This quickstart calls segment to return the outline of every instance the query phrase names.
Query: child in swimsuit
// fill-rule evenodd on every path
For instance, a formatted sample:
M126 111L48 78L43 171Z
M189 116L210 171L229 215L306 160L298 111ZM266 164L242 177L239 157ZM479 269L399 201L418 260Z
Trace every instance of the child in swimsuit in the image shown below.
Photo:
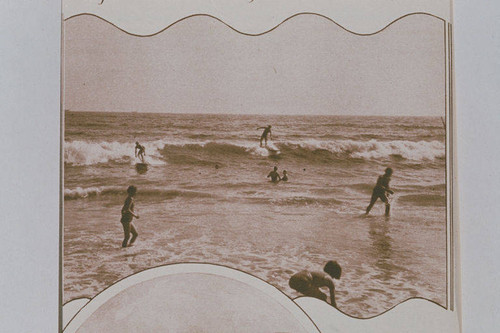
M324 267L323 272L319 271L312 271L304 270L293 275L292 276L289 281L289 286L293 289L307 296L315 297L324 301L327 301L327 295L320 291L319 287L328 287L330 291L330 302L332 306L337 307L335 299L335 288L333 279L340 279L341 273L341 266L335 261L328 261Z
M126 247L133 244L137 238L138 234L135 227L132 223L134 217L138 219L140 217L134 213L134 199L133 199L138 189L134 186L129 186L127 190L128 195L125 201L121 211L122 216L120 221L122 224L124 232L124 239L122 243L122 247ZM127 244L130 237L130 233L132 233L132 238L129 244Z

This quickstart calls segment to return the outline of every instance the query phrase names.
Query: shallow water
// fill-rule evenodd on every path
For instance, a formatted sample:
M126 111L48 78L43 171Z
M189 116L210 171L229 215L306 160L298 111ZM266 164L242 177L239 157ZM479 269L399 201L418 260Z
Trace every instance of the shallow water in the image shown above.
M207 262L225 265L250 273L269 282L291 297L299 296L287 285L290 275L302 269L320 270L327 260L336 260L342 265L342 277L336 284L337 303L340 310L357 317L373 316L411 297L422 297L444 305L446 298L446 253L444 132L439 118L319 116L284 117L109 113L67 112L65 136L64 267L64 302L79 297L92 297L114 282L136 272L159 265L183 262ZM140 234L134 247L121 249L122 229L119 221L126 188L130 184L137 185L136 210L141 218L134 222ZM394 169L391 185L396 193L392 200L392 214L388 220L383 215L384 205L379 201L368 218L363 215L378 175L389 165ZM257 146L261 131L255 128L273 123L273 142L280 151L277 155ZM139 175L135 170L134 143L137 139L146 147L147 158L151 165L147 173ZM275 165L288 171L290 181L274 185L265 178Z

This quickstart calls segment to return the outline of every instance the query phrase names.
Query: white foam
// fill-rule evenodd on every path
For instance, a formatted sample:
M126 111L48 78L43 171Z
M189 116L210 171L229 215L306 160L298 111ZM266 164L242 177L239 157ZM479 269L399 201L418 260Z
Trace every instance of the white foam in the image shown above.
M117 162L122 163L131 163L133 164L138 162L134 155L135 147L135 143L105 142L70 141L65 143L64 148L64 161L69 164L76 165L93 165L101 163ZM161 158L159 151L166 144L161 140L145 143L146 151L145 162L154 165L161 165L166 164Z
M87 188L77 187L73 189L64 189L64 197L73 199L80 198L85 198L89 196L96 195L100 194L102 192L103 188L104 187L89 187Z
M345 153L354 158L373 159L387 158L393 155L398 155L409 160L419 161L445 157L445 147L444 143L437 141L417 141L419 142L401 140L389 141L378 141L374 139L367 141L341 140L331 141L324 141L312 139L302 141L288 142L306 149L312 150L322 149L327 150L333 153Z

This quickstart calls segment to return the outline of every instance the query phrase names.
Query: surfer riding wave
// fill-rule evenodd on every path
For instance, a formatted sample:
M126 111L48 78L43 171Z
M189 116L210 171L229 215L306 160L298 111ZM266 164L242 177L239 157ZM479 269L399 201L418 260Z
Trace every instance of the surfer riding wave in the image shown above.
M265 142L265 146L267 147L268 141L268 135L270 140L271 139L272 139L271 127L273 126L269 125L266 127L259 127L256 129L262 129L264 130L261 136L260 141L260 147L262 147L262 143L264 139Z
M141 159L139 160L143 163L145 163L144 159L145 151L145 147L142 145L137 141L136 140L135 153L135 157Z

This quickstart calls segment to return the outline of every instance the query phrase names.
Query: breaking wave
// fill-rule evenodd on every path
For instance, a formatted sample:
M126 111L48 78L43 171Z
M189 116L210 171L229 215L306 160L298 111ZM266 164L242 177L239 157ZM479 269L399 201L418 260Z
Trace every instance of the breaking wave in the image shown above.
M172 140L163 139L144 143L146 150L146 160L149 164L156 165L166 164L169 158L175 162L176 158L185 161L196 160L200 157L215 157L219 159L257 156L268 157L279 155L312 161L320 163L335 160L348 160L352 159L367 160L380 160L397 159L418 162L431 161L445 158L445 146L443 142L437 141L408 141L404 140L380 141L373 139L367 141L345 140L322 140L308 139L301 141L292 141L276 142L270 146L274 151L261 147L256 142L244 141L220 141ZM65 143L64 150L64 162L70 165L91 165L111 163L124 163L129 164L137 162L134 156L134 143L70 141ZM186 159L185 157L197 157L197 159Z
M64 199L67 200L87 198L90 198L102 195L120 195L124 197L127 195L127 186L119 187L121 186L104 186L100 187L88 187L86 188L78 187L71 189L68 188L64 190ZM169 189L151 188L139 188L137 194L138 197L153 196L162 199L173 199L178 197L189 198L203 198L212 197L213 195L209 193L190 191Z

